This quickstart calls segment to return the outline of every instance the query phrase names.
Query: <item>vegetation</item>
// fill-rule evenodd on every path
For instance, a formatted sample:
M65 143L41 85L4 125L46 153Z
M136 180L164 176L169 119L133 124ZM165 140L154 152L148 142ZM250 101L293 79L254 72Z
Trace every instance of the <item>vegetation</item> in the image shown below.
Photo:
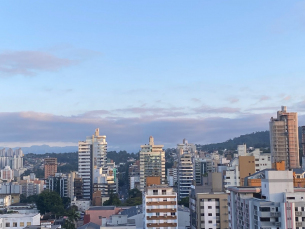
M189 207L189 197L184 197L186 198L183 198L179 201L178 202L179 205L182 205L186 207Z
M77 209L76 209L72 207L67 211L67 214L66 214L68 218L66 219L64 224L63 227L63 228L68 229L74 229L77 227L75 227L77 219L79 218L79 214L77 213Z
M51 213L57 215L62 215L64 212L64 205L62 200L60 196L57 192L50 191L48 190L44 190L43 192L39 194L37 199L36 202L37 209L40 211L40 214Z
M20 203L36 203L37 199L38 199L38 195L32 195L28 197L24 196L26 195L21 194L20 197Z
M103 205L106 206L120 206L122 204L117 194L114 194L112 190L110 190L110 192L109 199L104 202Z
M138 153L137 154L133 153L130 154L125 151L120 151L118 152L114 151L110 151L108 152L107 153L107 158L111 159L112 160L118 165L120 163L126 163L128 160L128 158L132 158L137 159L139 158Z
M129 191L129 198L125 201L124 205L127 206L132 206L141 205L142 203L142 192L140 191L136 188Z

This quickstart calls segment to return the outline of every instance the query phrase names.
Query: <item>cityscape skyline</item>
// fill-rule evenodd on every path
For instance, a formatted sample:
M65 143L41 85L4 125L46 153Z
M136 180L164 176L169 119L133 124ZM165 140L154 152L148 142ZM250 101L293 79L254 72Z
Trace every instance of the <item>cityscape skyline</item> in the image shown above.
M151 135L158 139L166 146L173 146L184 138L201 144L225 141L233 137L257 131L269 130L267 121L281 105L285 105L292 111L298 112L301 126L305 121L305 99L302 86L305 82L303 60L305 32L303 22L304 1L281 2L261 1L242 3L195 1L188 3L181 1L119 2L90 1L85 4L69 1L59 4L35 1L34 5L23 2L18 3L18 7L10 2L4 3L0 10L1 19L0 24L6 32L0 39L2 46L0 50L0 81L2 88L2 96L0 112L0 146L19 147L44 144L55 146L77 145L77 141L97 127L108 136L110 149L139 150L138 146Z

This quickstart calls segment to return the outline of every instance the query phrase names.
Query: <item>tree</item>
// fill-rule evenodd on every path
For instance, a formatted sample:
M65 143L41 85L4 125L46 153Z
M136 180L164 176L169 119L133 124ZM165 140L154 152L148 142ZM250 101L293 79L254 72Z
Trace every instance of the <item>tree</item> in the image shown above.
M49 191L50 190L46 190L44 191L38 195L36 202L37 209L40 211L40 214L51 213L58 215L62 214L64 210L64 208L61 197L60 196L57 192Z
M121 204L121 202L117 194L114 194L112 190L110 190L110 192L109 199L104 202L103 205L106 206L120 206Z
M66 219L63 227L66 229L75 229L75 224L79 217L79 215L77 211L75 209L73 205L72 207L68 209L67 214L68 218Z
M182 198L178 203L180 205L184 205L185 207L189 207L189 197L184 197L186 198Z

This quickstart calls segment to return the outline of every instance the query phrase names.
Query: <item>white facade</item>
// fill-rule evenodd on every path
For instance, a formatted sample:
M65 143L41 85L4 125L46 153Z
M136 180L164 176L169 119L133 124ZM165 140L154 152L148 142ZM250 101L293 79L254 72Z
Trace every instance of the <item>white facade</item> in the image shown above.
M106 168L107 166L107 147L106 136L99 136L99 129L96 129L95 134L86 138L86 141L80 141L78 144L78 172L83 181L83 198L87 199L91 199L92 195L93 181L94 178L92 173L93 169Z
M8 195L4 197L0 197L0 208L5 208L11 205L12 198L11 195Z
M141 183L140 182L140 176L131 176L130 179L130 189L132 189L137 188L137 184Z
M168 168L167 173L167 179L168 185L172 187L176 184L178 179L177 172L177 168Z
M154 139L151 135L149 138L149 144L147 145L141 145L140 158L140 191L144 191L144 190L146 186L146 177L160 177L161 183L165 185L165 152L163 149L163 145L155 145L154 143Z
M245 144L241 145L238 145L237 148L238 156L246 156L247 152L247 149Z
M166 185L152 185L154 186L147 187L145 192L143 194L143 214L144 212L143 228L149 228L153 229L160 228L165 228L178 229L178 221L177 198L177 194L173 190L173 188Z
M195 155L196 151L196 146L195 148L194 144L189 144L184 138L183 143L184 144L179 144L177 145L178 165L178 199L180 200L183 198L188 197L190 192L192 183L194 178L193 176L194 170L195 165L194 167L193 159Z
M76 200L76 199L75 197L72 201L71 199L71 206L76 206L78 207L78 211L84 211L88 210L91 205L91 201L89 200Z
M29 213L31 214L6 214L0 215L0 229L14 228L15 229L22 229L27 226L36 225L40 225L40 214L35 214Z
M9 167L11 166L5 166L5 168L1 170L1 180L5 180L10 181L14 179L13 172L11 168Z
M231 192L228 202L229 208L229 212L230 228L252 228L258 228L283 229L292 228L296 229L305 227L305 223L304 219L305 215L305 205L304 201L305 197L305 188L293 188L293 175L292 171L271 171L266 170L262 175L262 183L261 188L253 187L233 187L229 188Z

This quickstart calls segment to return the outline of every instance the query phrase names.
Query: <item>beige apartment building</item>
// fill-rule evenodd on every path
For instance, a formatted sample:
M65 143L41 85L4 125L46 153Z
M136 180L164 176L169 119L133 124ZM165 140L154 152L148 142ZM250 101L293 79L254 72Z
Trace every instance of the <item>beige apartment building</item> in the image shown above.
M144 217L143 224L144 222L143 228L149 228L153 229L160 228L174 229L178 229L178 220L177 197L177 193L173 191L173 188L166 185L153 185L146 188L143 197L143 211Z
M55 176L55 173L57 173L57 158L45 158L44 161L45 177L46 180L49 176Z
M163 149L163 145L155 145L154 143L154 139L151 135L149 138L149 144L141 145L140 158L140 191L144 192L146 185L146 178L149 177L160 177L161 183L161 184L165 184L165 152Z
M228 194L224 193L196 193L196 189L194 187L191 189L190 200L190 215L191 229L208 229L212 228L223 229L228 228L229 224L228 217Z
M272 161L272 163L278 162L285 161L286 169L300 168L299 161L299 151L298 128L298 118L296 112L287 112L286 106L282 106L281 111L277 111L277 118L272 117L269 123L270 135L270 146Z

